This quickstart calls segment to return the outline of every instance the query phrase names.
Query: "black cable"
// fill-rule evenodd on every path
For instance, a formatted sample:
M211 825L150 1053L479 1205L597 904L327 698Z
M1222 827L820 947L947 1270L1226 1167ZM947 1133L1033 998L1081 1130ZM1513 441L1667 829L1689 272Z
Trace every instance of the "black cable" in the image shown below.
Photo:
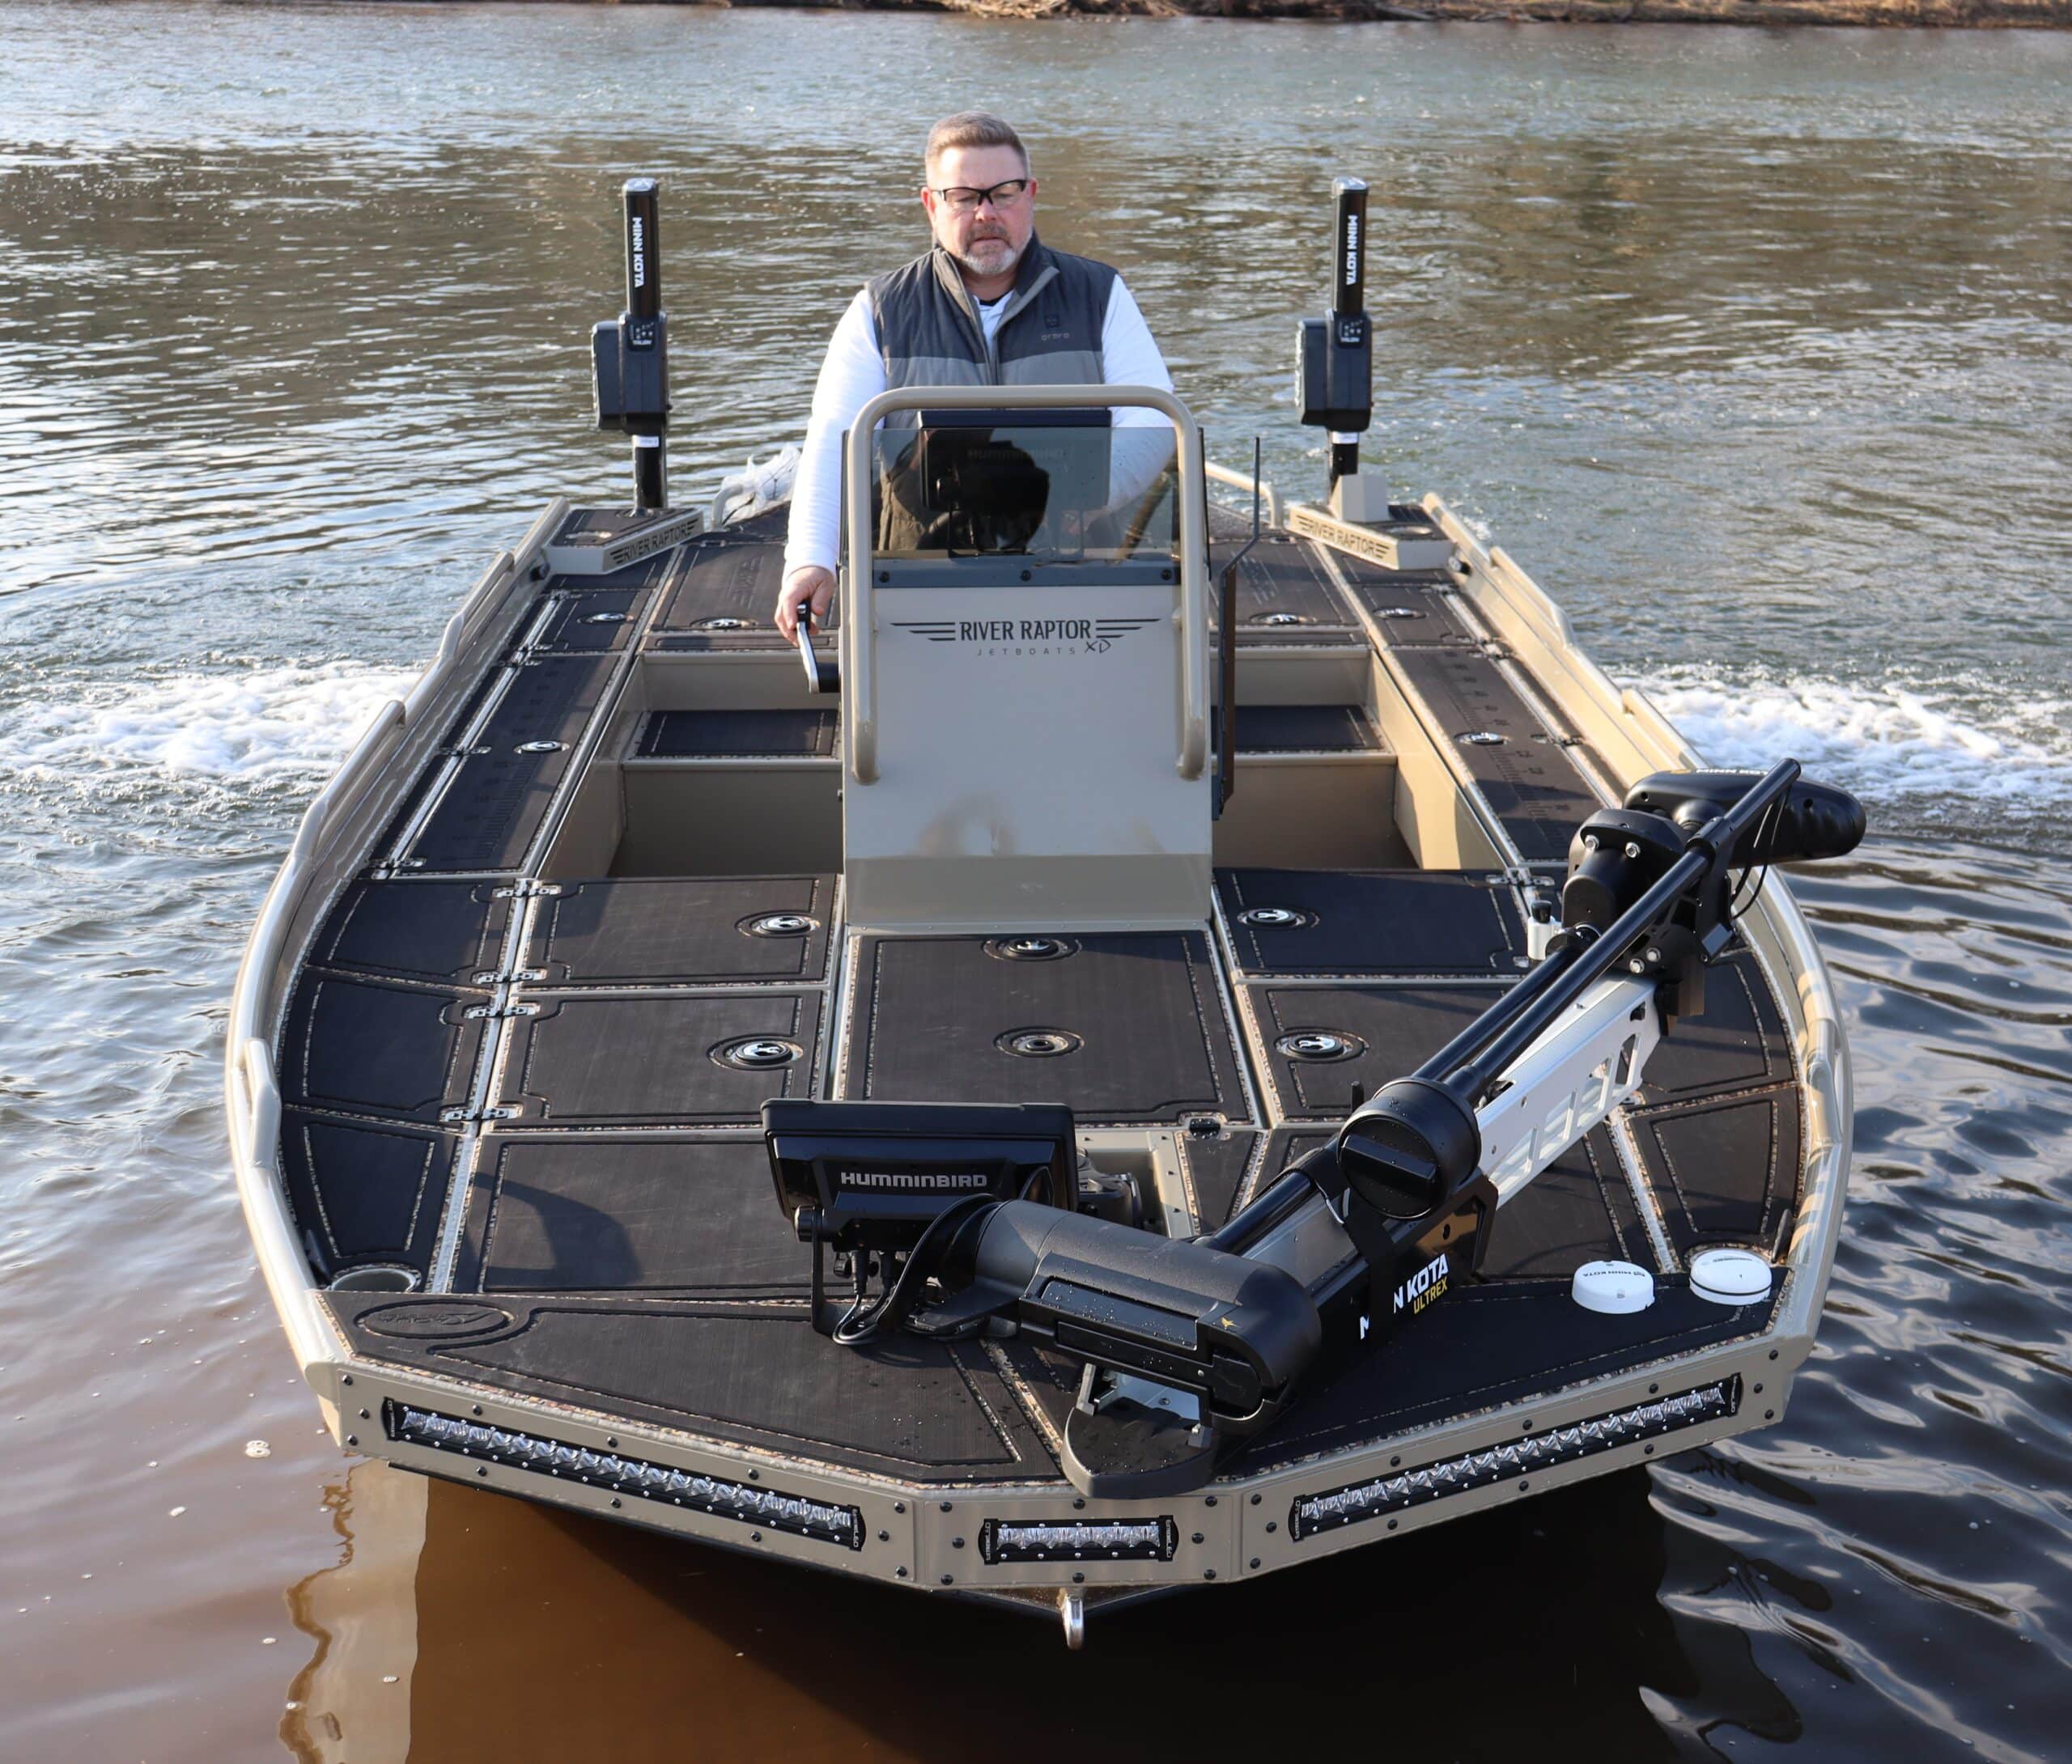
M988 1195L971 1195L957 1201L932 1219L910 1253L896 1279L874 1304L867 1304L862 1291L864 1277L860 1272L858 1300L837 1323L831 1337L839 1346L864 1346L886 1329L901 1324L919 1301L920 1289L932 1271L932 1245L939 1257L955 1233L949 1227L964 1223L979 1209L998 1204Z
M1759 866L1752 864L1744 867L1742 881L1729 905L1727 917L1730 926L1734 925L1758 903L1771 866L1766 863ZM1781 795L1773 801L1756 829L1751 844L1759 850L1776 830L1776 823L1781 816L1785 799ZM1747 886L1750 871L1756 876L1753 890L1743 904L1739 897Z

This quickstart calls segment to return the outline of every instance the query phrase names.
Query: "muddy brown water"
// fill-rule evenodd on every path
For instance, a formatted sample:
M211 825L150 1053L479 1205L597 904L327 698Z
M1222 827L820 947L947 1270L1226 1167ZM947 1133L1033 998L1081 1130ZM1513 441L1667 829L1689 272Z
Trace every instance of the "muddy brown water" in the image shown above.
M2072 1698L2072 39L1833 32L1077 23L666 9L217 6L168 2L0 8L0 1758L89 1760L1272 1757L1359 1750L1408 1757L2061 1758ZM1357 170L1375 182L1381 413L1368 452L1397 484L1442 491L1544 581L1614 676L1647 684L1711 758L1749 764L1790 752L1870 801L1877 837L1855 859L1797 880L1852 1020L1859 1109L1850 1208L1818 1353L1768 1431L1302 1571L1099 1618L1080 1656L1043 1626L611 1529L354 1461L322 1437L258 1283L227 1176L219 1096L222 1020L241 940L300 811L367 710L422 666L455 597L552 493L618 494L620 452L587 431L584 330L618 306L614 189L631 172L661 174L684 486L796 433L822 337L857 282L916 248L911 157L928 116L977 100L1030 121L1049 237L1123 265L1219 455L1310 490L1322 466L1286 401L1293 320L1321 302L1327 180Z

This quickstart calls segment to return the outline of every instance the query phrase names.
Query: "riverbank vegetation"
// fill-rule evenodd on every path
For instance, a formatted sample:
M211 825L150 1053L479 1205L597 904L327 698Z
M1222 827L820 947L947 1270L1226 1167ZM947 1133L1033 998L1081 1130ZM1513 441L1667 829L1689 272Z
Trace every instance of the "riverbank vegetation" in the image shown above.
M1072 15L1204 16L1348 20L1735 23L1739 24L1962 28L2072 28L2072 0L774 0L779 5L821 4L851 9L952 11L991 16L1030 18ZM696 0L707 4L765 4L773 0Z

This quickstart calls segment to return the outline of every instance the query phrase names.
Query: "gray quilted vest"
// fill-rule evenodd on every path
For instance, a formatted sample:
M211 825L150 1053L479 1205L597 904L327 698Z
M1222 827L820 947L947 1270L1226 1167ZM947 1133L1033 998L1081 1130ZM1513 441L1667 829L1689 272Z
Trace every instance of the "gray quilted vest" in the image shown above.
M991 347L987 346L976 306L953 260L939 248L869 282L867 290L889 388L920 385L959 386L1098 384L1103 382L1102 329L1117 271L1104 263L1047 248L1032 235ZM888 420L902 426L916 420L911 413Z

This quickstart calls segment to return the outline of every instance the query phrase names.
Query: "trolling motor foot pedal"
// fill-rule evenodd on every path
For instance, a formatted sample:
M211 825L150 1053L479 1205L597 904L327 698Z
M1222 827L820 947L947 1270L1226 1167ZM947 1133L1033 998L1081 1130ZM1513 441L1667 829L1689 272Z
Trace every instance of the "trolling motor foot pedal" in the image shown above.
M1078 1397L1066 1420L1060 1456L1066 1475L1074 1487L1088 1498L1118 1499L1161 1497L1188 1494L1204 1486L1213 1474L1217 1447L1215 1429L1201 1419L1198 1401L1186 1393L1127 1375L1106 1372L1089 1362L1083 1368Z

